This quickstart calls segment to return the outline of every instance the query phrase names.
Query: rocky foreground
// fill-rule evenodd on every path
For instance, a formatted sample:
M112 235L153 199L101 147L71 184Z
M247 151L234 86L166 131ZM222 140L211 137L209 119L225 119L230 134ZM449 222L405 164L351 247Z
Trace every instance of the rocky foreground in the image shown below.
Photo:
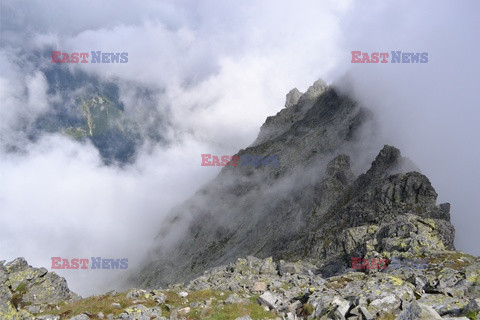
M110 292L104 295L82 298L68 289L65 279L43 268L32 268L22 257L8 263L0 262L0 319L39 319L43 320L66 319L84 320L93 319L243 319L346 319L353 320L388 319L477 319L480 314L480 259L461 252L446 251L427 256L427 269L421 270L410 268L374 270L370 269L361 271L348 269L341 275L324 278L319 274L316 266L306 262L274 262L271 258L263 259L248 257L227 265L208 270L201 276L188 283L150 290L132 289L122 293Z

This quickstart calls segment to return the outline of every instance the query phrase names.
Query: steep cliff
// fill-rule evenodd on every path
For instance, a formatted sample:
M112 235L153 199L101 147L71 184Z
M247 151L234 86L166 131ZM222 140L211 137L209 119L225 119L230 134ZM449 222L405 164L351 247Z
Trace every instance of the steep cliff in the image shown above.
M150 254L145 266L133 280L133 284L150 287L188 280L209 268L231 262L240 257L252 255L262 258L271 256L275 259L302 259L317 264L325 275L332 275L343 271L348 265L351 256L379 256L387 258L397 253L407 256L420 255L430 252L453 248L454 230L450 220L448 204L436 205L437 194L427 178L419 172L411 161L401 156L399 150L390 146L384 146L366 173L359 174L358 170L368 154L364 149L371 148L371 133L375 130L372 113L332 86L328 86L320 79L302 95L295 89L288 94L285 108L265 121L255 142L249 147L238 152L238 157L248 154L263 157L278 155L279 166L226 166L213 181L198 191L196 195L174 210L169 223L163 226L156 240L158 246Z

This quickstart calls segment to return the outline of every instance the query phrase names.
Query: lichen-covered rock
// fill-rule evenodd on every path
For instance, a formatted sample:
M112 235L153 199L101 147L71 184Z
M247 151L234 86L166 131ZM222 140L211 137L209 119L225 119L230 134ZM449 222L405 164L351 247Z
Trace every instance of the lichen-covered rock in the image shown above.
M238 294L230 294L226 300L225 301L226 304L244 304L248 302L248 300L239 296Z
M269 308L270 309L278 309L283 306L283 301L281 297L272 293L268 291L259 296L258 300L260 304L265 306Z
M442 319L438 313L431 307L414 301L408 305L401 313L396 320L427 320Z
M49 273L45 268L34 268L28 265L27 261L23 258L18 258L6 264L2 261L0 264L0 319L33 319L32 314L36 314L41 312L48 306L79 299L81 297L70 291L64 278L60 277L53 272Z
M90 317L85 314L82 314L74 316L70 318L68 319L70 320L90 320Z
M319 221L315 231L295 241L298 251L303 244L304 255L323 262L322 273L326 276L342 272L348 267L351 257L374 257L389 258L393 256L411 257L424 255L453 249L454 229L449 220L449 204L436 205L437 194L426 177L418 172L396 173L406 160L402 158L398 149L386 145L379 154L368 171L356 179L343 193L338 200Z
M60 316L52 315L39 315L41 316L37 316L36 315L35 320L60 320Z
M399 269L384 269L371 273L348 270L344 273L324 278L319 272L320 268L312 263L299 260L294 262L280 261L275 264L271 258L261 259L254 257L240 258L234 262L208 270L201 276L186 284L180 283L173 285L168 289L131 289L119 295L131 301L132 305L126 307L117 302L115 315L102 312L95 314L85 310L83 314L78 314L72 319L95 318L100 314L107 314L106 319L162 319L162 308L168 311L167 317L179 319L186 317L194 319L200 319L215 306L243 310L254 301L283 319L420 319L450 318L467 316L471 318L480 313L480 299L478 293L480 283L477 278L480 267L480 259L460 252L452 251L445 251L428 256L426 269L403 268ZM32 305L16 308L11 303L11 308L4 312L4 319L34 319L33 315L27 311ZM107 300L106 307L112 310L111 295L106 294Z
M463 313L468 305L469 301L461 298L455 297L456 298L441 294L424 294L418 301L424 304L432 306L441 316L449 315L450 316L457 316Z
M138 304L125 308L123 313L121 314L120 314L119 318L128 319L150 319L155 318L159 319L161 317L162 311L161 313L161 308L157 307L149 308L141 304Z

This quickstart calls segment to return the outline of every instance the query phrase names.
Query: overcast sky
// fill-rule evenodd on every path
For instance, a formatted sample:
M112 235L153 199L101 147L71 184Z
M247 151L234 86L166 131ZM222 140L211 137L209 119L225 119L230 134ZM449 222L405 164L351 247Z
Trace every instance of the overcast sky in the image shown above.
M0 259L10 260L23 255L31 265L51 267L51 256L129 258L129 268L136 265L158 229L164 214L217 174L219 169L200 167L200 153L232 154L252 143L266 117L279 111L284 105L285 95L293 86L304 92L319 77L330 83L347 74L352 80L353 94L382 121L382 141L399 147L404 155L413 160L429 178L439 195L439 201L452 203L452 221L456 229L456 248L480 256L479 214L477 201L480 177L478 166L480 162L478 123L480 116L478 98L480 7L479 1L370 1L367 6L361 1L186 1L1 1L0 94L0 128L2 149L0 168ZM52 48L67 52L128 52L128 64L81 64L69 66L106 79L158 89L158 109L169 107L177 141L167 149L157 149L151 153L141 153L134 164L123 169L103 166L95 148L88 144L78 144L58 135L46 136L36 143L29 143L15 128L19 120L32 119L49 110L54 98L47 95L48 83L40 69L51 61L31 62L27 53ZM428 64L351 64L352 50L368 52L428 52ZM121 271L99 274L78 270L60 270L73 290L83 294L104 291ZM28 152L20 154L6 153L4 144L19 140ZM135 102L125 89L120 97L127 107Z

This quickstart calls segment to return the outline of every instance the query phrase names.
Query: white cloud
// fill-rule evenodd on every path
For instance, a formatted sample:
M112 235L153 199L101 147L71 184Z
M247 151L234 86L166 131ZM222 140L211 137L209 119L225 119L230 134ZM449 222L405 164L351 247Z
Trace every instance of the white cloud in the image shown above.
M476 101L474 97L478 65L475 31L479 29L478 4L474 2L433 1L404 3L375 1L366 6L361 1L201 1L144 1L137 3L122 1L42 2L44 1L2 1L2 47L0 51L0 126L3 144L25 141L17 126L19 119L45 111L50 102L45 93L48 88L39 66L25 59L24 52L51 47L64 51L89 51L128 52L129 63L123 64L69 66L108 79L115 78L123 89L132 82L157 90L158 109L169 109L175 130L171 133L177 143L168 149L142 153L135 164L122 170L101 165L97 152L90 144L81 145L57 136L46 137L27 147L28 155L1 154L0 172L2 176L0 210L0 258L9 259L24 255L32 265L49 266L51 256L127 255L138 260L165 213L214 176L219 169L200 167L200 153L231 154L253 142L265 118L278 112L283 105L285 94L294 86L304 91L319 77L331 82L349 71L359 99L368 107L373 108L384 124L385 142L395 144L427 173L442 200L452 202L452 219L457 228L458 248L478 254L478 234L474 229L479 160ZM429 63L425 65L350 65L350 50L374 51L415 50L429 51ZM72 288L82 293L97 292L106 288L91 288L85 280L96 275L70 272L67 279ZM137 101L127 89L120 95L128 107L134 108ZM44 66L50 63L48 58L40 63Z
M28 94L28 101L27 103L30 110L37 114L48 110L48 99L47 95L48 85L47 81L43 73L38 71L31 76L27 76L26 83Z
M99 256L106 258L129 258L129 271L137 265L157 233L163 217L172 207L192 195L198 187L207 182L216 172L200 167L200 155L207 147L191 142L174 146L166 150L157 150L150 156L141 157L138 162L127 170L103 166L94 147L90 145L81 145L61 136L50 136L29 147L29 155L7 155L2 161L2 183L0 187L0 201L3 213L0 217L0 225L7 227L2 229L0 250L3 258L12 259L19 255L26 256L31 265L51 267L50 257L76 258L89 258ZM104 289L105 281L112 281L120 272L89 270L57 270L59 274L66 275L72 288L82 293L98 292ZM92 283L98 283L99 287L92 287Z

